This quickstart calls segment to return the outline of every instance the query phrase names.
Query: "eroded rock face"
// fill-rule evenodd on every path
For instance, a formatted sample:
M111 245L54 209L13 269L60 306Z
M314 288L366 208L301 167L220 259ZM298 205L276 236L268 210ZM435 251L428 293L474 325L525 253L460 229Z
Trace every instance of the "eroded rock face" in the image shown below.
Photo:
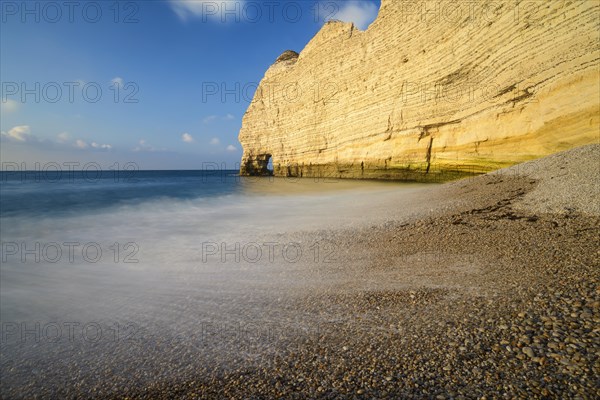
M600 122L600 39L598 31L600 4L596 1L489 1L448 3L383 0L377 20L365 31L359 31L350 23L328 22L300 53L285 51L267 71L244 117L239 139L244 149L241 174L270 174L266 166L271 156L275 176L416 179L450 179L462 174L484 172L599 140Z

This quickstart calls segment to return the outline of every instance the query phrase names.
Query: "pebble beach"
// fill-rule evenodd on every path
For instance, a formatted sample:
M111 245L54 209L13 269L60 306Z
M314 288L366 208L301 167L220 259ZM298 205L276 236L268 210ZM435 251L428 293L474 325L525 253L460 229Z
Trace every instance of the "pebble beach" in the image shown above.
M42 362L26 358L19 365L4 357L2 398L211 399L305 399L416 398L451 399L532 398L591 399L600 397L600 278L599 145L590 145L485 175L418 190L414 195L415 208L389 210L387 222L375 217L371 224L367 210L361 227L288 232L278 239L301 243L318 239L334 246L328 262L296 264L284 271L276 262L267 273L284 275L288 281L303 282L280 290L260 281L251 284L253 290L220 296L210 326L192 327L176 336L159 327L141 326L136 342L112 342L99 349L73 347ZM95 354L87 372L84 363L71 359L68 354L83 350ZM12 386L11 381L31 370L30 386Z

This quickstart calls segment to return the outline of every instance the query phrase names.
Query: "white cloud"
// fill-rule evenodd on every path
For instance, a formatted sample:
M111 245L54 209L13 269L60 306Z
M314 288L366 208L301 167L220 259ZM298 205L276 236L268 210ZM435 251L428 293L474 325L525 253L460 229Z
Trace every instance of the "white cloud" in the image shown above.
M230 22L240 22L244 17L244 8L245 0L171 0L170 3L171 8L181 20L185 22L191 18L201 18L203 22L211 19L215 21Z
M45 146L70 146L82 149L86 149L90 147L101 150L108 150L112 149L112 145L108 144L101 144L94 141L94 142L89 143L81 139L77 139L74 141L70 141L71 135L67 132L62 132L56 135L56 139L48 139L40 138L30 133L31 129L28 125L23 125L14 127L7 132L2 131L1 135L3 139L6 138L13 141L24 142L31 144L37 145L41 144Z
M217 119L217 116L215 115L211 115L206 117L201 121L205 124L209 123Z
M93 149L102 150L111 150L113 147L109 144L102 144L92 140L89 144L87 141L80 139L76 139L73 145L80 149L86 149L90 147ZM67 132L62 132L57 135L58 139L58 143L64 143L68 141L71 135Z
M77 139L75 142L75 147L82 149L84 149L88 147L88 143L80 139Z
M144 139L140 139L142 140L139 140L139 146L136 146L134 149L133 147L133 151L137 152L147 150L148 146L149 147Z
M22 125L20 126L16 126L11 129L7 132L1 131L1 135L9 139L18 141L23 142L29 141L32 139L32 135L30 133L30 127L27 125Z
M57 135L57 137L59 142L62 143L63 143L69 140L70 136L68 132L62 132Z
M223 116L214 115L210 115L206 117L201 121L205 124L206 124L210 123L218 119L225 120L234 120L235 118L235 116L229 113Z
M353 22L358 29L365 30L376 18L378 13L378 9L377 5L369 1L363 0L350 0L337 5L340 8L327 19L332 20L339 20L345 22Z
M111 84L116 84L118 88L119 87L122 87L124 82L123 83L123 79L120 77L116 77L111 80Z
M232 152L237 151L237 148L236 147L232 145L228 145L226 149L228 151Z
M215 137L214 137L210 140L210 144L213 145L219 145L220 143L220 142L219 138Z
M77 147L81 149L84 149L88 147L88 143L86 141L79 139L78 138L75 142L75 147Z
M139 141L139 145L132 149L135 152L149 152L158 151L155 148L147 143L146 140L142 139L140 140Z
M92 142L91 145L93 148L100 149L108 150L112 149L112 146L108 144L99 144L95 142Z
M0 104L0 111L3 113L13 113L19 110L19 102L16 101L11 99L6 99L5 101L1 101Z
M182 136L182 141L188 143L194 142L194 138L188 133L183 133Z

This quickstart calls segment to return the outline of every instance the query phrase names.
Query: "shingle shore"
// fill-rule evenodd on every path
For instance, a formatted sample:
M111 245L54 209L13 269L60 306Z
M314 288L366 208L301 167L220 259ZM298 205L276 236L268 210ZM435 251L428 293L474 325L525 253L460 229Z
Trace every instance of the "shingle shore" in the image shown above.
M457 203L432 217L422 217L409 221L397 221L358 230L332 230L288 234L291 241L311 241L317 235L334 243L337 249L334 262L299 269L297 278L318 276L321 281L334 283L308 287L300 294L278 297L268 293L249 294L247 302L230 306L240 317L257 309L264 311L256 321L276 321L278 329L240 341L240 332L216 333L217 326L199 342L140 342L135 349L116 342L105 369L97 372L97 382L76 383L78 371L70 371L68 363L57 371L64 379L61 388L32 386L2 390L2 398L108 398L170 399L357 398L600 398L600 247L600 217L587 202L599 201L593 182L600 182L597 167L600 146L592 146L557 155L552 161L533 161L544 167L529 175L501 172L434 188L438 196L452 198ZM588 183L576 206L564 199L565 173L552 165L569 165L570 196ZM139 368L120 370L118 359L136 356ZM553 179L561 180L556 186L556 198L549 199ZM552 203L552 212L544 212L543 203Z

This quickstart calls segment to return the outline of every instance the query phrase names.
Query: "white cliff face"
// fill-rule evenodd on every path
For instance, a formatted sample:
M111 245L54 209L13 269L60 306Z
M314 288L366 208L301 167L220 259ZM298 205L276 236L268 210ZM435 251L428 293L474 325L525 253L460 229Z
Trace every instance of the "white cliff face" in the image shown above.
M378 19L365 31L359 31L350 23L328 22L298 56L293 52L285 52L267 71L244 117L239 139L244 149L241 174L266 174L266 162L272 157L275 176L324 176L358 178L450 179L464 173L484 172L584 144L598 142L600 127L600 39L598 31L600 3L593 1L557 1L539 2L490 1L449 3L425 3L428 9L421 9L420 2L383 0Z

